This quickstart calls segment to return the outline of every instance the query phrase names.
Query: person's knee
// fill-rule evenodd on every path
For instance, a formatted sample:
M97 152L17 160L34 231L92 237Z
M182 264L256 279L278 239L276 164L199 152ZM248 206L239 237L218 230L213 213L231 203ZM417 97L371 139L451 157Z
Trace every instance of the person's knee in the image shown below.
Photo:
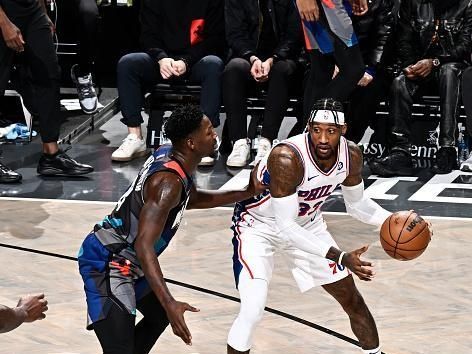
M205 72L209 75L221 75L224 69L224 64L222 60L222 59L217 56L213 55L210 55L203 58L202 61L205 67Z
M242 76L247 75L248 72L249 74L250 69L250 65L248 61L244 59L240 58L234 58L227 64L222 75L227 77L230 76Z
M392 81L391 87L391 91L393 95L397 95L397 94L405 92L406 88L406 77L402 74L398 76Z
M148 54L144 53L132 53L122 56L119 61L118 60L117 69L118 77L124 74L128 74L135 71L136 69L141 67L149 58Z
M287 61L282 60L274 63L271 69L270 74L272 76L274 76L284 78L288 78L292 72L293 71L290 65Z

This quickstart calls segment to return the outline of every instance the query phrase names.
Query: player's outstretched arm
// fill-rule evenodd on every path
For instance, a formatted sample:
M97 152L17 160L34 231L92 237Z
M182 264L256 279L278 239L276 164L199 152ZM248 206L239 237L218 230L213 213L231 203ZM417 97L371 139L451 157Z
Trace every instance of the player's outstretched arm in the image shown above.
M358 146L350 141L349 143L350 161L350 169L348 177L343 182L341 186L343 194L346 210L350 215L362 222L377 226L379 226L392 214L386 210L369 198L364 195L364 185L362 177L363 158L362 153Z
M15 308L10 308L0 304L0 333L8 332L16 328L25 322L33 322L37 320L41 320L46 317L45 313L48 309L48 303L43 293L36 295L30 295L22 297Z
M215 191L198 189L194 187L188 204L186 209L198 209L211 208L235 203L236 202L247 199L253 196L261 193L267 188L257 177L259 162L253 169L250 176L249 183L245 190L237 191Z
M155 173L146 183L144 187L145 203L141 211L139 218L138 232L135 244L136 253L147 280L151 288L166 311L168 318L173 330L174 334L180 337L186 344L191 344L191 335L184 318L184 311L190 311L195 312L199 310L186 303L176 301L172 296L165 282L158 258L155 253L154 245L158 240L163 230L169 214L170 210L179 204L182 191L182 184L179 178L175 174L168 172Z

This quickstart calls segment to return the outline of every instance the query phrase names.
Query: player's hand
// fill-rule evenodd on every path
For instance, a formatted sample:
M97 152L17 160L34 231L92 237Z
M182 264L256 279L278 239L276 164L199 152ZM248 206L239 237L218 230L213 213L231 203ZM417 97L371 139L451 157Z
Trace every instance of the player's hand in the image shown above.
M368 10L368 5L367 0L350 0L350 2L352 6L353 14L357 16L361 16L365 14Z
M176 68L173 67L174 60L171 58L164 58L158 61L158 62L160 69L160 73L163 79L168 79L173 76L179 76L179 73Z
M301 18L302 20L311 21L317 21L319 18L319 10L318 5L316 0L296 0L296 4Z
M269 186L263 184L257 177L258 173L258 169L260 162L260 160L254 167L251 173L250 177L249 184L246 190L250 195L251 197L255 195L258 195L265 191L268 187Z
M1 26L1 30L3 38L8 48L9 48L17 52L23 52L25 43L22 36L21 32L18 27L15 26L12 22L7 19L4 25Z
M415 64L411 66L411 69L417 77L424 78L428 76L432 71L434 66L433 67L432 59L422 59Z
M192 339L191 334L185 322L184 315L185 311L199 312L200 310L186 303L174 300L166 306L166 312L174 334L182 339L187 345L192 345L191 341Z
M361 279L361 280L368 281L372 280L375 274L372 269L372 263L370 262L361 260L360 256L368 250L368 245L358 249L345 254L342 260L342 264L344 265Z
M37 320L41 320L46 317L45 313L48 309L48 302L45 298L44 294L39 294L37 295L30 295L20 298L19 303L18 301L17 307L21 309L26 312L26 317L25 322L33 322Z
M371 83L373 79L373 76L366 72L365 72L363 76L359 82L358 81L358 86L365 87Z

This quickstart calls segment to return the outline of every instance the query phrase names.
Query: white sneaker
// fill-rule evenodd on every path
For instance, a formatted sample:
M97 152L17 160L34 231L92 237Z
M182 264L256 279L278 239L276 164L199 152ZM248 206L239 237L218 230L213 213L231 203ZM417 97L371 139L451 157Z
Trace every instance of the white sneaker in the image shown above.
M119 148L114 151L111 158L114 161L130 161L136 158L141 157L147 155L148 151L146 147L146 143L143 139L139 139L136 134L129 134L123 141Z
M244 167L247 163L249 159L250 155L250 147L247 139L239 139L234 143L232 152L228 157L226 164L229 167Z
M253 162L250 163L250 166L254 166L260 161L269 153L272 146L272 143L266 138L261 137L260 139L259 137L258 147L256 156Z
M460 170L463 171L468 172L472 172L472 152L471 152L467 160L463 161L460 166Z
M71 78L73 82L77 87L79 102L81 108L84 113L88 114L92 114L98 111L98 99L93 85L91 72L84 76L78 76L77 72L78 68L78 64L74 64L71 69Z
M206 156L205 158L204 156L198 165L199 166L213 166L215 163L215 159L214 157Z

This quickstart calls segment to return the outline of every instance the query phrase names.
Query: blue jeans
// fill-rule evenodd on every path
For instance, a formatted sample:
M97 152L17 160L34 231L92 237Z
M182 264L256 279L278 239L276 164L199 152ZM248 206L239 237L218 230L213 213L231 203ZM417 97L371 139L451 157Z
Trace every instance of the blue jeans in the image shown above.
M145 93L151 90L154 85L160 82L167 82L161 77L158 63L155 63L147 53L131 53L122 57L118 63L117 68L117 83L122 114L123 116L122 122L129 127L138 127L143 121L141 114ZM219 57L212 55L203 57L190 68L190 73L183 77L189 81L201 85L200 105L203 112L211 121L215 127L219 125L219 113L221 102L221 75L224 68L223 62Z

